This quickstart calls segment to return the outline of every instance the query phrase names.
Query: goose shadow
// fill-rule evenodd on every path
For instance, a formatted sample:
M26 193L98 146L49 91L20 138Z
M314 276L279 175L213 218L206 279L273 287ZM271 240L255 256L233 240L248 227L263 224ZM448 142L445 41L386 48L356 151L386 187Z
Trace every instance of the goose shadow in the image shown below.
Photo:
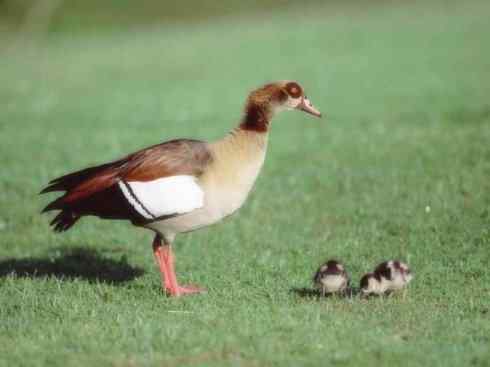
M101 252L91 248L77 247L73 248L59 248L55 250L56 255L52 256L27 258L11 258L0 260L0 278L6 277L12 275L19 277L32 278L37 278L54 277L60 279L80 279L85 280L91 283L101 282L113 285L120 285L126 282L131 281L144 274L144 269L130 265L124 256L119 260L115 260L101 254Z

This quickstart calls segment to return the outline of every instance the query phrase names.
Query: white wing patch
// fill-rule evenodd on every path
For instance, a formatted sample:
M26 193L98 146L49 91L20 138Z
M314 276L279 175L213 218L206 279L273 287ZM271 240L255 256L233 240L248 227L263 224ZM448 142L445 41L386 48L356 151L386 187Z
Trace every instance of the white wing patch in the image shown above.
M162 216L176 214L182 214L203 207L204 203L204 193L196 181L195 176L185 175L178 175L145 182L139 182L135 181L131 182L119 181L119 187L128 201L138 213L147 219L154 219Z

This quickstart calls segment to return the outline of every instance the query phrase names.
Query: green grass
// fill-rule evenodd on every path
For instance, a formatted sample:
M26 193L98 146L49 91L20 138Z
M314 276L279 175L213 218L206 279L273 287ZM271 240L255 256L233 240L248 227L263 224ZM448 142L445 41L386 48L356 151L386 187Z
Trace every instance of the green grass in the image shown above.
M92 32L56 32L47 36L39 48L11 47L0 58L0 366L296 366L303 365L376 366L490 366L490 47L489 3L485 1L414 2L311 5L301 9L279 8L271 14L222 18L211 21ZM85 219L67 234L55 235L48 228L49 217L38 214L49 199L36 194L48 180L68 171L113 159L139 148L175 137L220 138L239 118L246 92L268 80L296 78L327 119L315 120L297 112L283 114L274 121L266 165L246 206L233 218L211 228L179 237L176 245L177 267L182 281L201 284L210 290L207 295L171 300L161 294L159 277L151 253L152 234L124 223ZM409 260L416 277L406 293L385 299L361 300L301 298L293 289L311 286L310 279L318 264L330 256L344 260L354 280L387 257Z

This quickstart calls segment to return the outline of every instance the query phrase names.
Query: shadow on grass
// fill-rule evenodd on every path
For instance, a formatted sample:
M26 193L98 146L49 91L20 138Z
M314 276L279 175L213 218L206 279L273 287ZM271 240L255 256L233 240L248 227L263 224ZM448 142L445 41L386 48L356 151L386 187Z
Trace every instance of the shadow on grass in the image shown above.
M312 298L319 299L332 297L351 298L359 294L359 290L357 289L350 288L346 291L339 294L327 294L323 295L318 289L304 288L292 288L289 292L293 293L302 298Z
M64 279L82 279L91 282L101 282L116 285L132 280L144 274L144 271L140 268L129 265L124 257L117 261L103 256L97 250L78 247L77 248L59 249L56 257L12 259L0 260L0 277L5 277L9 275L32 278L53 277Z
M302 288L292 288L289 292L294 293L300 297L305 298L323 298L321 294L318 289Z

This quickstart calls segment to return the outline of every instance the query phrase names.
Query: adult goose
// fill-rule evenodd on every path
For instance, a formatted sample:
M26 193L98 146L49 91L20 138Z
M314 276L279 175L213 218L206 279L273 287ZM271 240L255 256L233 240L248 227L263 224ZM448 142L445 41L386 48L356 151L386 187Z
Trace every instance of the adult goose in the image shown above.
M47 205L42 212L54 210L60 211L50 223L55 231L60 232L70 229L81 217L91 215L106 219L130 220L132 224L154 230L153 252L161 273L163 289L172 297L204 291L199 287L179 285L174 271L174 258L171 246L177 234L192 231L215 223L232 214L242 206L252 188L265 159L270 123L275 114L284 110L298 109L318 117L322 116L304 94L303 88L295 81L281 81L265 85L251 92L246 102L244 114L238 126L220 140L209 142L186 139L173 140L149 147L112 162L74 172L52 180L41 192L65 191L63 195Z

